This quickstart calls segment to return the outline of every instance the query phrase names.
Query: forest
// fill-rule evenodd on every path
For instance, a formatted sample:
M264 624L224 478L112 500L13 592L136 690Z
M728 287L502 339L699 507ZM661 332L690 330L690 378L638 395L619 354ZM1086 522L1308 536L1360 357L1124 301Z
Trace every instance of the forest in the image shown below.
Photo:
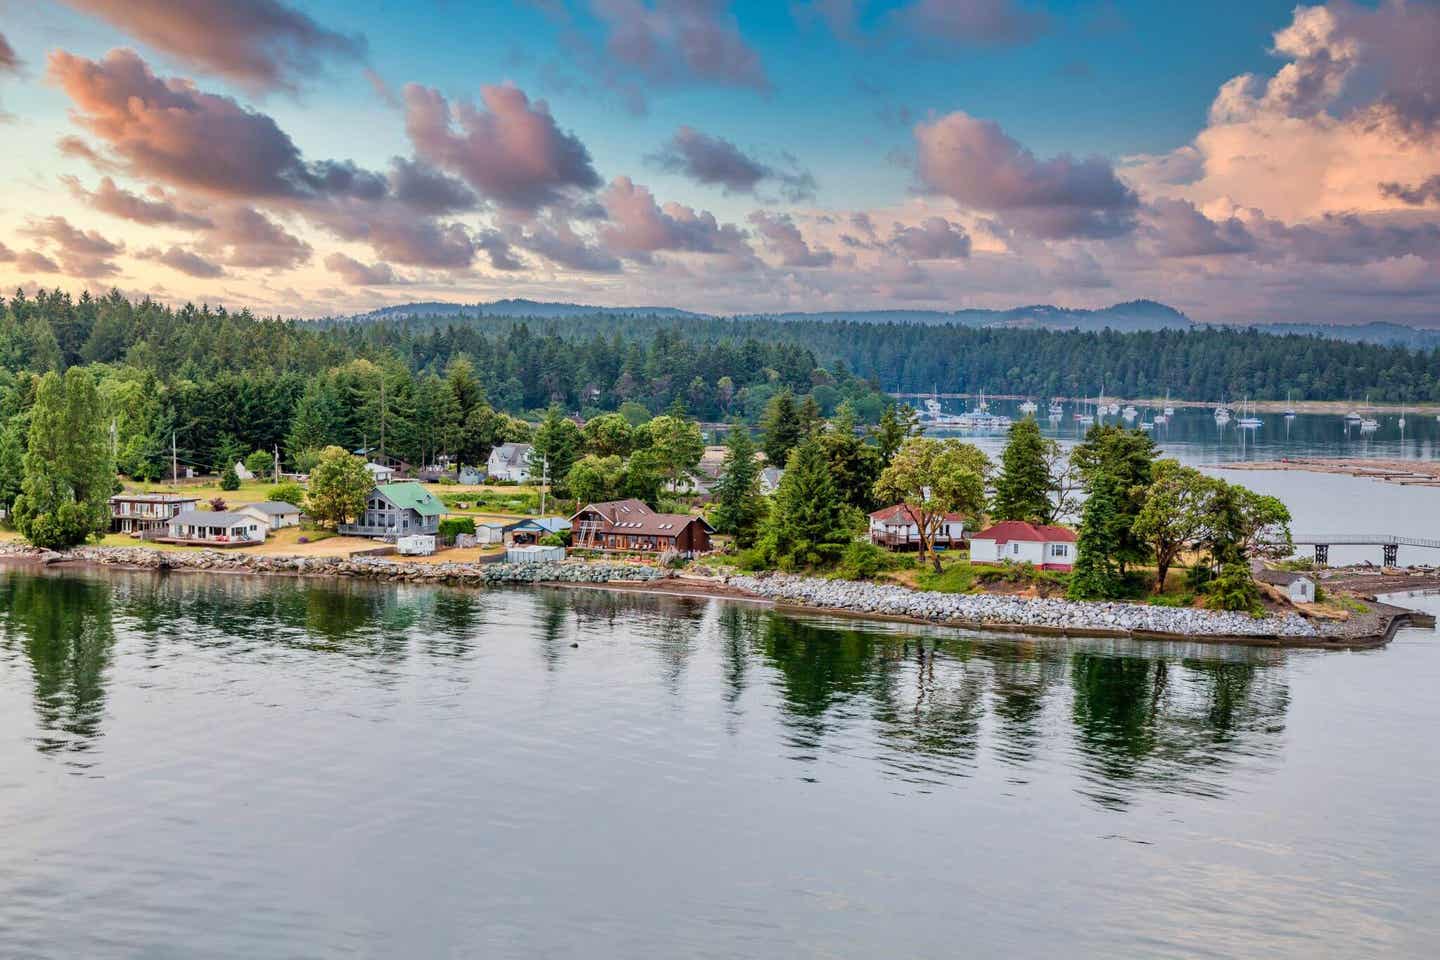
M825 417L847 402L860 423L875 423L887 404L883 391L975 390L1036 396L1106 394L1124 397L1171 395L1178 399L1265 398L1440 401L1440 353L1295 335L1212 329L1093 333L798 319L586 314L556 318L446 315L300 321L192 304L176 309L150 299L134 301L116 292L75 297L59 290L11 297L0 305L0 416L15 421L31 406L37 375L84 365L95 372L118 464L133 477L160 476L175 455L180 464L209 469L257 450L278 451L289 460L332 443L352 449L384 443L387 453L417 464L443 452L475 463L493 443L516 437L552 407L585 417L618 410L636 423L669 410L706 422L734 420L757 424L771 400L783 391L811 401Z

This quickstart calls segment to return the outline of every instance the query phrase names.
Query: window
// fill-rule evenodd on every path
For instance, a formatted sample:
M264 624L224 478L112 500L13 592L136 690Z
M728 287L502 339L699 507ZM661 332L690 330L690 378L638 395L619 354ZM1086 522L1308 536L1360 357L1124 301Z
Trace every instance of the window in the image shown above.
M1069 548L1068 544L1062 543L1052 544L1052 555L1055 557L1068 557L1069 553Z
M1021 546L1019 542L1011 542L1011 549L1012 555L1019 555Z

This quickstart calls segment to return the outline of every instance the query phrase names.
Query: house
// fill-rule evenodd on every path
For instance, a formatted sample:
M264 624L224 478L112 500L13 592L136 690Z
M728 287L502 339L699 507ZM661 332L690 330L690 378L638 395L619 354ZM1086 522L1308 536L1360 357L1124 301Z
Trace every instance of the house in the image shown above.
M487 463L488 478L493 481L509 481L519 483L529 482L533 445L526 443L504 443L493 448Z
M505 530L505 541L509 544L535 544L548 535L558 535L572 529L571 521L563 517L535 517L520 520L508 525Z
M764 495L771 496L777 492L784 473L784 469L771 466L761 468L759 475L759 490Z
M1277 588L1285 593L1290 602L1294 604L1307 604L1315 602L1316 594L1315 581L1307 575L1294 572L1262 568L1254 571L1256 579Z
M1008 520L1000 522L970 537L970 558L972 563L1028 562L1041 570L1070 571L1074 565L1077 538L1073 529L1057 526L1032 524L1021 521Z
M168 540L226 546L237 546L264 542L269 526L261 519L251 514L235 512L185 510L168 521Z
M236 512L255 516L265 522L271 532L282 528L300 525L301 510L298 506L282 501L263 501L237 507Z
M390 538L420 534L437 534L444 505L420 484L415 482L393 482L376 485L367 497L364 511L355 523L338 525L338 532L343 535Z
M365 467L370 473L373 481L377 484L388 484L395 480L396 472L393 467L371 462L366 462Z
M918 516L908 504L896 504L873 512L869 516L869 537L872 543L895 550L920 549L920 529ZM958 548L964 540L964 517L957 513L947 513L933 536L933 546L938 549Z
M255 479L255 475L246 466L243 461L237 461L232 468L238 479L242 481L249 481Z
M575 548L660 553L672 551L687 555L710 551L710 538L714 531L705 518L686 514L660 514L638 499L623 500L588 504L569 519L572 525L572 544Z
M119 494L109 498L112 531L142 536L146 534L163 535L167 533L169 521L180 513L195 509L199 502L199 498L173 494Z
M458 484L465 485L481 485L484 481L484 475L478 467L468 466L461 466L458 470L456 478Z

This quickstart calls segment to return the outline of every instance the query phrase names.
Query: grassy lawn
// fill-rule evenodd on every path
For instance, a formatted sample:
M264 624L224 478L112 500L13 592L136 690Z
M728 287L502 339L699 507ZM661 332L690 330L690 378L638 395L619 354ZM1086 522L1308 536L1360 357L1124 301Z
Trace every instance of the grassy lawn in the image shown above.
M227 491L220 489L218 478L206 482L194 481L173 485L161 483L157 484L127 484L127 490L146 493L173 493L189 496L199 497L204 502L219 496L230 505L265 501L275 485L270 483L257 480L243 481L237 490Z

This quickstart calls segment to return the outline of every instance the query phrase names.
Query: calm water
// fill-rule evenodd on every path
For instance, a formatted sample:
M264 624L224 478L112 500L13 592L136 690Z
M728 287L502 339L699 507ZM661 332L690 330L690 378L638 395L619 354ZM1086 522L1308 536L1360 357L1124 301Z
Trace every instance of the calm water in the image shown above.
M585 592L481 591L175 575L17 572L0 570L0 955L7 957L884 957L997 956L1432 957L1440 937L1440 636L1408 630L1384 651L1348 654L1174 645L980 639L957 632L789 617L726 602Z

